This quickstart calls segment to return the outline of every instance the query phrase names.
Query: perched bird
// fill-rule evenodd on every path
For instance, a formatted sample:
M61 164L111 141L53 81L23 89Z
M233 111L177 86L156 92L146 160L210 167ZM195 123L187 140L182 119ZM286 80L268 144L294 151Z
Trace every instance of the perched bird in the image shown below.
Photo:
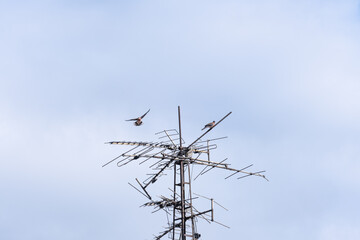
M204 130L206 128L210 128L214 127L215 123L215 121L212 122L207 124L206 124L202 130Z
M150 108L147 112L140 117L132 119L126 120L127 121L135 121L134 124L135 126L139 126L142 125L143 121L142 123L142 120L150 110Z

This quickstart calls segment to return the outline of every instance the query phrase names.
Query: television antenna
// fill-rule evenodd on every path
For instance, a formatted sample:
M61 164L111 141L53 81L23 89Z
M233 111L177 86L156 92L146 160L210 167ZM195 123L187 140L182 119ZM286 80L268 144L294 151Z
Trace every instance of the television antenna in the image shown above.
M232 177L239 174L239 179L251 176L257 176L268 180L262 173L266 171L251 172L247 170L252 164L240 169L233 168L226 162L228 158L218 162L210 160L210 152L217 148L215 141L227 138L225 137L203 140L201 139L212 130L232 113L231 111L209 128L195 140L190 144L186 146L182 136L181 123L180 106L178 106L178 129L164 130L155 134L159 136L160 141L156 142L114 141L106 143L113 145L124 145L131 146L131 149L125 152L103 165L104 167L111 163L116 162L118 167L122 167L132 162L139 161L140 165L150 160L155 162L149 166L153 171L146 180L140 181L136 178L137 187L130 183L127 183L149 200L141 206L150 206L154 207L154 212L162 210L166 212L168 222L168 227L153 238L159 240L166 236L170 239L188 240L189 239L196 240L200 238L201 234L197 232L196 224L196 220L200 218L208 222L214 222L228 228L228 226L214 220L214 205L217 205L226 210L228 210L213 199L192 192L191 186L193 181L215 168L224 170L230 173L225 179ZM155 183L160 177L164 175L166 170L173 170L173 188L169 189L171 193L170 197L159 196L159 200L154 200L148 190L149 186ZM201 211L194 207L193 202L198 197L204 198L210 200L211 207L207 210ZM203 168L193 180L192 178L192 170L190 166L202 166ZM206 159L199 158L205 155Z

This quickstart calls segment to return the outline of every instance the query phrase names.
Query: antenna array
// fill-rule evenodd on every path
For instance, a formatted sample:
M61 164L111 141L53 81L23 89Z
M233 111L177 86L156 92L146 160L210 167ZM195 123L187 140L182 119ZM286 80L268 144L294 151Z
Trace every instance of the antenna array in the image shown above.
M225 138L225 137L203 140L201 139L231 114L231 111L190 144L185 147L185 142L182 137L181 126L180 107L178 107L178 129L164 130L155 134L159 136L160 142L111 141L106 143L113 145L124 145L131 146L131 149L125 152L103 165L103 167L115 161L118 167L124 166L131 162L139 162L140 165L148 161L152 161L150 167L154 171L145 180L139 181L136 177L137 187L130 183L128 184L149 200L141 206L150 206L155 208L154 213L161 210L165 211L168 219L168 226L153 239L159 240L166 236L173 240L177 239L184 240L188 239L197 240L202 236L197 231L196 224L198 217L210 223L214 222L228 228L228 226L214 220L214 204L226 209L214 200L192 192L191 187L192 181L205 174L214 168L225 170L231 174L224 178L227 179L238 174L237 180L249 176L257 176L266 179L265 175L261 174L266 171L251 172L247 170L252 164L241 169L231 168L229 163L226 162L227 158L219 162L212 161L210 158L210 152L218 147L214 142ZM165 170L173 170L173 185L170 197L160 196L158 200L154 200L148 190L149 186L155 183L160 177L164 175ZM193 205L193 200L199 197L205 198L211 201L211 208L205 211L199 211ZM193 180L191 166L202 166L203 168ZM200 156L206 156L206 159L201 159Z

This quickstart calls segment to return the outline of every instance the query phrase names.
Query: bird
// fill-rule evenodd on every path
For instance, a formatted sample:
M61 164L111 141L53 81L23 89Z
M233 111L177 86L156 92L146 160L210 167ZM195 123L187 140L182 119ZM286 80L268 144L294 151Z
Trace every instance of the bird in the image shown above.
M205 125L203 129L201 130L204 130L206 128L210 128L214 127L215 123L215 121L214 121L212 122L211 122Z
M150 110L150 108L146 113L141 116L140 117L127 120L124 121L135 121L134 124L135 126L139 126L142 125L143 121L142 123L142 120Z

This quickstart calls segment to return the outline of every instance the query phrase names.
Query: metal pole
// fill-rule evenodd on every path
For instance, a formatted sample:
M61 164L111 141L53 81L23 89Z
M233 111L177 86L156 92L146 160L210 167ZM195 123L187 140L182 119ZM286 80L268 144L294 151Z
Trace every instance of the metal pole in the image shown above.
M173 214L173 235L172 240L175 240L175 223L176 225L175 221L176 205L176 162L174 162L174 190L172 191L174 191L173 195L174 193L173 199L174 203Z
M186 221L185 204L185 198L184 173L184 162L183 160L179 160L180 162L180 177L181 195L181 240L186 240Z
M182 150L182 140L181 125L181 121L180 110L180 106L178 106L178 112L179 126L179 131L180 145L180 150Z
M185 202L185 192L184 169L184 160L182 159L177 160L180 162L180 181L181 201L181 240L186 240L186 221ZM180 106L178 106L178 110L179 130L180 145L179 149L181 153L182 150L182 138L181 123Z
M189 163L187 164L188 170L188 176L189 190L190 208L191 217L192 231L192 239L195 240L195 226L193 214L192 200L192 196L191 181L191 176L190 165Z
M211 221L214 221L214 201L211 197Z

